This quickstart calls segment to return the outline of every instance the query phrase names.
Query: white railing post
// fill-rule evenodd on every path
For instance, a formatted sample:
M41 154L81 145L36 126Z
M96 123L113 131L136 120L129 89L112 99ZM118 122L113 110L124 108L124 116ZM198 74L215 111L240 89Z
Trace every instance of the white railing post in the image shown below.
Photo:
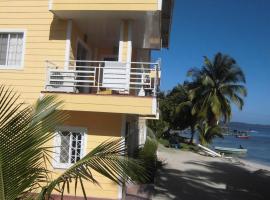
M127 62L129 63L126 63L127 69L127 77L126 75L127 81L126 80L127 83L128 94L130 94L130 84L131 80L130 82L131 78L131 62Z
M77 92L76 88L80 87L83 88L95 88L95 92L100 92L102 88L106 88L114 91L118 91L120 95L121 94L129 94L132 90L136 91L136 96L146 96L151 92L152 96L156 97L159 85L159 77L160 61L155 63L145 62L109 62L103 67L103 61L85 61L83 62L89 63L94 63L87 65L80 65L79 63L83 61L76 61L70 61L68 69L63 69L63 67L59 67L51 61L46 61L45 64L46 73L45 80L45 89L48 90L58 92ZM107 74L105 78L103 77L104 73ZM83 90L84 93L89 91ZM104 70L108 70L105 72Z
M154 92L153 90L153 96L156 97L157 91L156 92L157 88L157 77L158 75L157 72L158 74L157 70L157 66L155 63L154 71L155 69L155 73L154 84L154 90L153 88Z
M45 65L46 65L45 70L46 68L46 75L45 79L46 77L45 82L45 88L44 88L46 92L48 86L50 82L50 73L49 62L50 61L46 60Z
M155 64L155 72L156 76L155 74L154 85L154 91L153 95L156 97L157 96L158 84L159 75L160 71L161 63L161 59L158 59L157 64Z
M75 72L73 73L74 77L74 81L78 78L76 76L78 75L76 74L77 62L75 61L73 61L73 69ZM73 91L76 91L76 83L77 82L73 83ZM69 65L72 66L70 61L69 60ZM69 68L70 67L66 68L69 69ZM79 91L79 86L78 89Z
M100 92L100 81L101 67L101 63L99 63L98 66L98 74L97 87L97 92Z
M139 64L140 68L138 68L137 72L141 74L139 76L141 80L138 81L140 84L141 85L138 93L138 96L145 96L145 89L144 91L145 84L144 86L145 82L145 78L146 78L145 72L145 68L144 64L140 64L140 66Z

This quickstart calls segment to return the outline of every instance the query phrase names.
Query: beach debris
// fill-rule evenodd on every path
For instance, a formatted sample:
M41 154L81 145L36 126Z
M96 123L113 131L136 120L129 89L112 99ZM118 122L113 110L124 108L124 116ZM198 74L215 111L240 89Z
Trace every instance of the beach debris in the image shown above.
M204 146L200 144L197 145L197 146L202 149L205 153L213 157L222 157L222 155Z

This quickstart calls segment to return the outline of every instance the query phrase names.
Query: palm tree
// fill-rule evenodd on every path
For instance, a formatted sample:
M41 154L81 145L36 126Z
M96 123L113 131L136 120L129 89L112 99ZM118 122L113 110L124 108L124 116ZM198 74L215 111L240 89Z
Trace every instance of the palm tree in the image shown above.
M203 145L208 146L216 136L217 137L223 138L222 131L219 125L215 125L209 126L208 123L204 122L197 126L197 130L199 134L199 142Z
M59 192L62 196L66 190L69 192L69 184L73 181L76 185L75 190L77 189L77 185L81 186L86 198L86 194L83 185L83 181L89 181L95 184L99 183L92 174L92 169L109 178L118 184L124 184L126 180L133 181L144 181L148 176L141 161L126 157L126 150L123 140L110 140L103 143L98 146L54 180L49 179L50 172L47 167L52 153L51 147L46 147L46 143L54 137L54 129L68 117L58 110L63 103L52 96L47 96L38 100L34 106L30 106L23 103L19 103L19 95L4 86L0 86L0 200L31 199L37 199L42 200L49 198L53 190ZM35 192L40 192L37 196L32 197Z
M215 125L221 118L226 122L230 121L231 115L231 103L234 103L240 110L243 108L244 102L243 97L247 96L247 91L244 85L246 81L245 76L241 68L237 65L235 60L227 55L224 55L220 53L217 53L212 62L206 57L204 57L204 65L201 69L195 68L191 69L188 73L188 76L191 76L193 80L190 84L190 96L194 104L192 111L194 113L199 113L202 117L207 118L210 125Z
M199 117L197 113L193 113L192 111L193 105L194 107L192 100L190 99L189 92L189 84L190 83L186 82L182 85L177 85L179 93L180 91L181 97L181 101L183 101L179 103L176 108L176 112L178 117L179 122L181 122L183 128L184 127L186 128L190 126L191 136L189 143L192 144L196 129L196 126L199 120Z

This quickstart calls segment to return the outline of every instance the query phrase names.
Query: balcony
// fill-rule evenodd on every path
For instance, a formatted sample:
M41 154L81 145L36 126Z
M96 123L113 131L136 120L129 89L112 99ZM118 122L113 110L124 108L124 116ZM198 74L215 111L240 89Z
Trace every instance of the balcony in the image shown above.
M60 61L47 61L47 79L44 93L57 93L65 102L65 110L89 111L98 112L110 112L117 113L136 114L146 116L156 116L157 110L156 94L159 86L160 72L160 66L159 62L154 63L138 62L134 62L128 63L112 61L92 61L72 60L74 61L65 62L64 66L59 65Z

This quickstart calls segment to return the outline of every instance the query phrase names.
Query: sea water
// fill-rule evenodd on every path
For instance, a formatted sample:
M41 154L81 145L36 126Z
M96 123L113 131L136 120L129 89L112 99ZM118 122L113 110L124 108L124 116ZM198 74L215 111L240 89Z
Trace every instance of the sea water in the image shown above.
M239 156L243 159L254 162L270 166L270 131L261 131L263 132L249 133L250 137L247 139L243 139L237 138L234 136L224 136L224 140L219 138L215 139L212 145L213 147L216 146L226 147L235 148L239 148L241 144L242 148L248 149L248 150L247 154Z

